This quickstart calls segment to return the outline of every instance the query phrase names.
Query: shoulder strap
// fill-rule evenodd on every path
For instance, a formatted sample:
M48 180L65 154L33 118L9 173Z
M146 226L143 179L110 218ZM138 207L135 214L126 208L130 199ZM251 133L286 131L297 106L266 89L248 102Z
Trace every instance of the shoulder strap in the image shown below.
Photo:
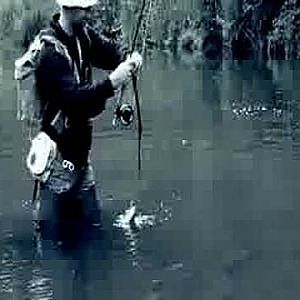
M68 59L70 65L72 64L72 60L70 56L66 46L55 36L55 34L52 29L44 29L46 30L41 30L38 36L39 41L40 39L41 49L45 46L45 43L49 43L55 46L55 51L62 55ZM54 117L53 118L50 122L50 125L54 128L58 121L62 113L62 110L58 110ZM49 102L44 109L44 113L46 113Z
M83 27L83 32L88 42L89 49L91 46L92 42L88 32L88 25L87 25Z
M39 35L39 40L40 38L41 43L46 42L50 43L55 46L55 50L60 54L66 57L71 64L72 61L71 56L70 56L66 46L57 38L51 30L42 30Z

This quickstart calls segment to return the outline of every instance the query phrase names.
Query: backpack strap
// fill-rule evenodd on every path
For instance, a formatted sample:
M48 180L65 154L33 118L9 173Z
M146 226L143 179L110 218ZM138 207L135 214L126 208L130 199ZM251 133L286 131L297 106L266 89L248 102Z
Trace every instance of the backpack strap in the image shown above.
M40 30L39 36L42 46L45 46L47 42L48 43L52 44L54 47L56 52L67 58L70 67L73 69L73 61L66 46L55 36L55 32L51 29ZM66 119L61 109L58 109L53 118L49 118L48 122L47 122L51 128L49 134L50 132L51 137L55 140L55 136L59 135L62 129L62 123L65 123ZM74 72L75 77L78 82L79 82L79 73L77 69L75 69ZM44 115L47 114L47 109L48 105L47 104L44 111Z
M55 46L55 51L68 59L69 65L74 72L74 76L75 76L77 82L79 83L80 81L79 71L75 65L75 69L74 67L74 62L66 46L56 37L54 32L50 29L51 30L41 30L39 34L39 38L41 42L41 44L50 43Z

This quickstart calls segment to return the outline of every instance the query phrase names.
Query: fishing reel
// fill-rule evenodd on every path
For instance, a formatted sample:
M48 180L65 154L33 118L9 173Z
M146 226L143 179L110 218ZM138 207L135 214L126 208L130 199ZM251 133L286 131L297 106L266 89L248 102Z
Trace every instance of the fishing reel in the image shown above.
M125 104L118 105L115 110L114 114L114 118L112 123L113 125L113 127L117 127L118 124L122 124L121 125L126 127L130 126L133 122L134 118L134 110L132 106L132 105L124 103Z

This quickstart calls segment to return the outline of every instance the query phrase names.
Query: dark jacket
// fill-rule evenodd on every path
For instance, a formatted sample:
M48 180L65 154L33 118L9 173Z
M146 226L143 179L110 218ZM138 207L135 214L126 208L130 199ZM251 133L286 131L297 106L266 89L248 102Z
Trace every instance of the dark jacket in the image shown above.
M92 123L90 119L100 114L105 108L105 104L106 100L114 95L114 90L108 77L102 81L92 81L91 74L91 67L94 66L106 70L112 70L116 68L123 59L123 55L120 46L100 35L87 25L81 30L77 34L80 43L82 54L82 64L80 64L78 51L75 38L70 38L63 30L58 22L59 14L56 14L50 24L50 27L44 31L47 34L54 36L62 42L66 47L70 56L74 63L70 66L68 59L56 51L54 45L46 42L44 47L42 48L39 65L36 71L36 87L40 98L45 105L45 110L42 125L42 129L48 133L53 139L57 141L58 148L64 159L69 160L75 164L81 166L86 163L92 140ZM64 118L64 125L62 131L58 133L50 124L58 110L62 110ZM74 75L74 64L78 66L80 80L79 84Z

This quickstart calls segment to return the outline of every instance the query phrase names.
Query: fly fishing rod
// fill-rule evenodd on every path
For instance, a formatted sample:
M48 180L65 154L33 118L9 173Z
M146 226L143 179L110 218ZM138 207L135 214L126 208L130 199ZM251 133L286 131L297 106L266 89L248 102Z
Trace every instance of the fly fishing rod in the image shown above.
M138 169L140 172L141 168L141 141L143 128L142 123L141 111L140 106L140 100L137 85L137 75L133 74L132 78L132 82L135 100L136 102L137 115L138 121ZM143 14L146 6L146 0L143 0L142 6L139 17L135 32L131 49L131 54L135 51L136 42L138 34L141 24L143 18Z
M135 100L135 104L137 113L138 128L138 171L141 172L141 142L143 129L141 111L140 102L140 98L138 90L137 79L137 75L133 73L131 78L132 84L133 92ZM115 113L115 118L113 122L114 127L116 125L115 121L118 120L125 126L132 124L134 111L131 105L127 104L122 104L118 103ZM137 42L138 36L142 22L147 1L143 0L135 29L131 39L132 43L128 54L132 55L135 50ZM121 89L119 100L118 102L121 102L125 91L126 87L124 84Z

